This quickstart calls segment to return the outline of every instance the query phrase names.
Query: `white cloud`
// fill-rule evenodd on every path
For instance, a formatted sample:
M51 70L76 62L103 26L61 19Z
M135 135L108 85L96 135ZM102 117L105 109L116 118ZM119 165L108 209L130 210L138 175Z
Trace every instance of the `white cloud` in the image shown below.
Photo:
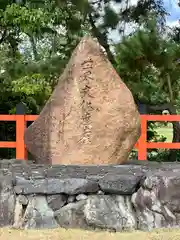
M180 26L180 21L179 23L180 15L180 8L178 5L178 1L176 0L164 0L164 6L167 11L170 15L167 18L167 26L171 28L176 26ZM119 34L118 30L114 30L110 32L109 37L111 41L115 43L120 41L122 37L123 36ZM129 35L131 33L136 29L136 25L131 23L132 24L126 24L125 27L125 35ZM112 7L117 11L118 11L122 8L122 4L113 4ZM130 0L130 5L137 5L138 0ZM125 5L124 6L125 8Z
M180 24L179 20L174 20L176 21L167 21L167 26L171 28L173 27L180 26Z
M124 27L124 35L126 36L133 32L136 28L137 27L136 24L130 23L126 23L124 26L124 23L122 23L119 25L119 29L121 28L123 29ZM110 42L116 43L120 41L122 39L123 35L118 32L120 31L116 30L112 30L109 34L109 38ZM119 13L123 10L125 10L127 6L126 1L122 1L122 3L114 3L110 4L113 9L114 10L118 13ZM128 4L128 6L138 5L137 4L138 0L130 0Z
M120 31L116 30L112 30L109 35L110 42L111 40L113 43L117 43L118 42L122 39L123 35L118 32ZM137 25L133 23L126 23L124 27L124 36L127 36L133 32L137 29Z
M130 0L130 5L137 5L138 0Z

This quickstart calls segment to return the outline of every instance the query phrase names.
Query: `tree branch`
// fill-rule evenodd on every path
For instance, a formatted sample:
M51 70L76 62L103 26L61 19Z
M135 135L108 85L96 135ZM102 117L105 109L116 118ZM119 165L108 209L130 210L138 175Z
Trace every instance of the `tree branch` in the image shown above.
M0 40L0 44L2 44L6 37L7 31L6 29L5 29Z
M166 104L154 105L149 105L148 108L148 113L157 112L161 112L161 114L163 110L168 110L171 115L176 115L176 108L170 103L164 103Z
M100 44L100 45L104 47L107 53L108 57L112 64L115 64L116 62L114 57L111 51L110 52L110 47L108 43L107 44L107 40L106 36L99 31L95 24L92 16L90 12L89 15L89 21L91 25L93 34L98 40Z

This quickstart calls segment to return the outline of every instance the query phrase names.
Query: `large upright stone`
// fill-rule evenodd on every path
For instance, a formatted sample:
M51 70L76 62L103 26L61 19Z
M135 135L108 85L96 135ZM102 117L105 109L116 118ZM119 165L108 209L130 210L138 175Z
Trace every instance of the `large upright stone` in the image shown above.
M89 37L84 37L74 51L71 58L52 95L37 119L27 130L25 134L25 141L27 148L35 157L38 163L67 164L119 164L127 161L129 155L140 134L140 121L138 112L132 95L130 91L120 78L107 58L98 42Z

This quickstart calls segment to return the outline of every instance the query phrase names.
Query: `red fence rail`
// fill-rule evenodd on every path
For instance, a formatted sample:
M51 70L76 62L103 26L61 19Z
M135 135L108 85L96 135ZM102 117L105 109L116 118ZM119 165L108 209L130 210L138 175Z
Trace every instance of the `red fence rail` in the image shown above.
M5 142L1 141L0 144L0 148L16 148L16 159L25 160L27 159L27 152L26 147L24 141L24 133L27 125L27 121L34 121L39 116L37 115L0 115L0 121L16 121L16 142L12 142L6 141Z
M180 149L180 144L179 142L175 143L161 142L147 142L147 125L148 121L154 121L158 122L171 121L169 122L176 121L180 121L180 115L141 115L141 135L136 145L135 146L138 150L138 160L147 160L147 150L150 149Z
M147 160L147 150L150 149L180 149L180 143L154 142L147 142L147 125L148 121L154 121L159 122L168 121L172 122L173 121L180 121L180 115L141 115L141 135L138 141L135 146L136 149L138 149L138 160ZM37 115L0 115L0 121L16 121L16 141L14 142L10 142L6 141L4 142L0 141L0 148L16 148L16 159L22 160L26 160L27 158L27 152L26 147L24 141L24 133L26 128L27 122L28 121L34 121L39 116Z

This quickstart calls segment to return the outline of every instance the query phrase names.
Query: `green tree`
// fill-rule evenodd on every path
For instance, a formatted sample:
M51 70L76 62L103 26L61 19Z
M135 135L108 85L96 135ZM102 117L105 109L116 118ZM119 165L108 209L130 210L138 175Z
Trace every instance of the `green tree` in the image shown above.
M171 114L176 114L176 108L178 104L179 93L180 89L179 84L180 69L178 60L180 56L179 44L178 44L171 39L165 36L165 31L160 29L156 23L156 19L152 18L151 20L146 21L143 28L139 29L132 36L126 37L124 39L121 43L117 45L117 60L118 64L117 69L133 93L135 97L141 101L149 104L149 111L162 113L163 110L168 109ZM180 142L180 129L179 122L173 122L173 142ZM170 156L171 160L175 160L176 151L170 150Z
M138 0L136 6L131 6L129 0L97 0L93 1L81 0L56 0L61 9L62 4L66 5L70 3L70 2L78 8L82 14L83 21L89 23L91 27L91 34L98 39L99 43L105 48L108 55L109 60L115 65L116 65L115 59L110 47L109 39L109 35L110 31L115 29L120 32L118 33L123 35L125 23L134 22L141 25L141 18L146 17L151 13L156 14L159 24L164 25L166 12L163 6L163 0Z
M59 8L55 1L45 0L47 1L1 1L0 6L0 58L1 62L0 73L0 89L1 93L0 102L0 114L14 113L16 104L22 101L27 105L27 113L38 114L49 97L56 83L59 76L68 60L71 53L79 40L88 29L85 22L82 27L81 19L81 15L80 11L76 9L74 5L65 5ZM3 141L7 140L11 141L15 140L15 124L6 124L2 123L0 126L0 140ZM0 149L0 158L11 157L12 151L5 149ZM80 24L78 29L73 28L74 21Z

